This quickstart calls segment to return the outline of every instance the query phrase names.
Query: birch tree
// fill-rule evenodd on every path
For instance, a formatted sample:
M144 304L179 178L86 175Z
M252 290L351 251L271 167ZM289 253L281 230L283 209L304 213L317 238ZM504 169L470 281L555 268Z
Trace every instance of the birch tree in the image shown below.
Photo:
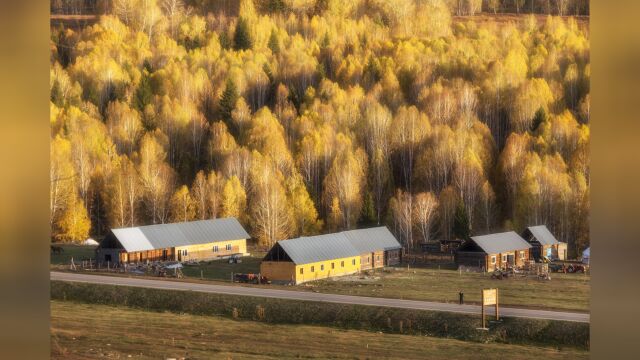
M329 171L324 181L325 204L329 207L329 211L335 215L331 218L336 222L329 224L334 229L352 229L355 225L361 213L363 202L363 193L367 171L366 160L366 155L363 150L359 148L354 150L351 140L342 134L338 134L337 139L338 147L336 151L336 155ZM340 216L336 216L339 211Z
M294 226L292 219L291 207L289 205L285 190L282 184L283 180L282 174L278 170L276 165L269 157L265 157L254 151L252 155L251 184L252 184L251 199L252 228L261 245L270 246L279 240L286 239L292 233Z
M433 225L433 222L437 213L438 203L437 197L432 192L423 192L416 194L413 206L413 222L418 230L422 238L422 242L427 242L431 241L431 233Z

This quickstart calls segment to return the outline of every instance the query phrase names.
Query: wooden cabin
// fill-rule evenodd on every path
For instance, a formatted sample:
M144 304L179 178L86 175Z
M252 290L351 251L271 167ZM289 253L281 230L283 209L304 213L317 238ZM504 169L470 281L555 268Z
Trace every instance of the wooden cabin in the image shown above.
M493 271L497 269L504 269L508 267L522 267L530 258L530 250L532 246L515 232L512 231L472 237L468 240L456 251L455 260L458 266L472 267L482 269L485 271Z
M234 255L247 255L246 240L251 237L235 218L216 219L187 222L112 229L102 241L96 250L96 258L98 262L125 263L155 261L202 261L228 257Z
M536 226L531 226L524 230L521 236L532 245L532 256L535 260L540 261L544 258L551 259L567 260L567 243L558 241L545 225L540 225Z
M400 263L401 246L385 226L376 228L354 230L329 234L278 241L267 253L260 265L261 274L272 281L297 284L332 277L357 273L362 270L379 268Z

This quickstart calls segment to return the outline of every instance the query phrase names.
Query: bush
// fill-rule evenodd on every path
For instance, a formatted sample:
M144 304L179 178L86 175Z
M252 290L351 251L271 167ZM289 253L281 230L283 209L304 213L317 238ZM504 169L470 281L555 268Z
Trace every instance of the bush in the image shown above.
M589 349L589 324L583 323L517 318L504 318L500 324L490 324L491 331L478 331L480 316L474 315L368 306L327 303L194 292L105 285L74 283L51 281L51 299L108 305L125 306L151 311L166 311L199 315L209 315L224 316L232 318L286 324L306 324L330 326L352 329L452 338L469 341L570 346L582 349Z

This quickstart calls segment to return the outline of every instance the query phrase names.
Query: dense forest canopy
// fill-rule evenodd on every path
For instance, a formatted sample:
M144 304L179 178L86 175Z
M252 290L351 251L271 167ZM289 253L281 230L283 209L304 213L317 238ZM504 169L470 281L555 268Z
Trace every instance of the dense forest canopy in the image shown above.
M501 13L526 14L533 13L550 15L571 16L589 16L589 0L443 0L444 4L448 7L451 13L456 16L464 16L475 15L483 12L496 14ZM115 5L132 1L109 0L50 0L51 14L106 14L112 12ZM335 6L331 2L336 0L259 0L255 3L270 12L285 12L289 11L306 12L313 11L317 9L324 9L328 6ZM189 6L201 14L223 11L229 14L237 15L239 0L184 0L180 1L168 0L159 2L171 5L179 3L183 6ZM405 6L415 6L401 0L392 0ZM369 6L367 1L358 1L358 6ZM354 7L350 3L347 7Z
M108 228L231 216L237 217L263 246L285 238L385 223L410 250L422 242L545 224L575 252L589 244L589 30L571 18L522 16L516 23L453 21L450 3L438 0L360 0L239 1L235 12L213 11L209 0L113 0L108 15L101 16L97 24L78 29L52 28L51 51L51 168L50 221L53 237L67 242L103 235Z

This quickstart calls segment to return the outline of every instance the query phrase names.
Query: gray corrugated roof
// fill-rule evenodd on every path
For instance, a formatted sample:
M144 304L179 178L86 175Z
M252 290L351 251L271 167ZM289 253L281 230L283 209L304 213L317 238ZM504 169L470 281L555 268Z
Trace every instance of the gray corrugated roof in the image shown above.
M308 237L303 237L292 239L279 241L278 243L290 257L294 263L298 265L333 259L356 256L361 254L350 242L343 233L328 234Z
M495 254L510 251L532 248L530 244L513 231L498 233L480 236L474 236L470 238L487 254Z
M401 245L393 235L387 228L386 226L353 230L343 232L350 241L353 246L361 253L383 250L391 250L400 249Z
M527 228L541 245L553 245L559 243L559 242L554 236L548 229L545 225L540 225L536 226L531 226Z
M376 227L378 228L361 229L321 235L284 240L278 242L294 263L299 265L327 260L361 255L362 253L380 250L389 250L402 248L399 243L386 227Z
M127 252L149 250L207 243L228 240L248 239L250 236L240 224L236 218L223 218L217 219L203 220L188 222L165 224L160 224L127 228L112 229L112 231Z

